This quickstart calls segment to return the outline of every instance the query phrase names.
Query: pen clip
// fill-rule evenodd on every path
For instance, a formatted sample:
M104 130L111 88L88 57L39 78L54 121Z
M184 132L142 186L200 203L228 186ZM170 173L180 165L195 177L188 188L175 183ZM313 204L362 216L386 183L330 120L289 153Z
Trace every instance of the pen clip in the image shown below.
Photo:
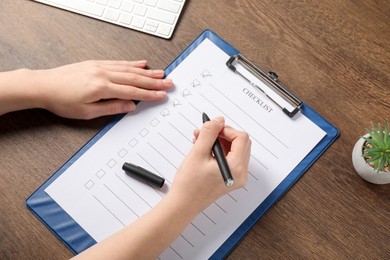
M278 76L275 72L271 72L267 73L262 70L255 65L245 57L241 54L237 54L230 57L226 64L228 68L245 79L253 86L262 92L286 114L290 117L292 117L299 112L301 107L302 103L298 98L286 89L278 80Z

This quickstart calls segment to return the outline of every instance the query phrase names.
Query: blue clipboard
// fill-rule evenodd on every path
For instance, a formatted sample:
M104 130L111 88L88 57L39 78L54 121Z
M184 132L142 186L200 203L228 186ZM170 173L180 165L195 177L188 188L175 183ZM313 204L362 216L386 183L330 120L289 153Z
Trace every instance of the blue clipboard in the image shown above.
M26 200L26 205L31 212L47 226L73 253L78 254L96 243L96 241L81 228L51 197L46 194L45 189L91 147L125 115L116 116L75 154L63 165ZM255 210L209 259L221 259L226 257L234 248L249 230L259 219L300 177L339 136L339 130L303 102L299 103L300 113L302 113L326 132L326 135L317 145ZM169 74L201 43L206 39L210 40L226 53L230 56L239 55L239 51L226 42L211 30L206 30L192 42L165 70L165 75Z

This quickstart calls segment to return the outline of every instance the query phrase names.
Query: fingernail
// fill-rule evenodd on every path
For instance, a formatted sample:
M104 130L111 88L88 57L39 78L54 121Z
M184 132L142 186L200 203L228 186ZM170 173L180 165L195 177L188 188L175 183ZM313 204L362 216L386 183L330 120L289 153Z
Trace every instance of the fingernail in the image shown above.
M172 79L163 79L162 81L164 85L169 86L171 86L173 82Z
M135 62L138 64L145 64L148 62L145 60L140 60Z
M159 96L166 96L166 91L156 91L156 94Z
M154 70L153 72L154 74L159 76L164 75L164 71L162 70Z
M132 101L131 103L127 103L125 108L127 112L130 112L136 110L136 106Z
M220 123L224 123L224 117L220 116L213 119L214 120Z

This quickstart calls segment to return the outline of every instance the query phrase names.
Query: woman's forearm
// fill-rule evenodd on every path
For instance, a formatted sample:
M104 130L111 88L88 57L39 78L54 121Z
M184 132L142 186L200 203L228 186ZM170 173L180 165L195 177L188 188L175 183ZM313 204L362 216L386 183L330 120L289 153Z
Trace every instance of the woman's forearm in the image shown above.
M152 209L136 221L125 228L89 249L78 255L75 259L156 259L166 247L176 239L183 229L187 226L200 210L196 205L189 206L186 202L179 197L173 194L169 194Z

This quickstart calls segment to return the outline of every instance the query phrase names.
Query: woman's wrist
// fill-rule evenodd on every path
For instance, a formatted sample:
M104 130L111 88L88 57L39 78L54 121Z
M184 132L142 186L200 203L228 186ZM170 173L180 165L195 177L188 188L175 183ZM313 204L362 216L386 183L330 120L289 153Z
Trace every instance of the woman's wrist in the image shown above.
M35 84L30 83L35 81L35 78L33 70L24 69L13 70L15 71L4 72L0 73L0 114L4 114L10 112L24 109L35 108L37 103L36 97L37 95L37 91L35 88Z
M164 199L165 199L170 206L175 208L179 211L181 211L183 216L185 216L190 222L194 218L203 210L209 206L214 200L209 198L205 198L200 194L193 196L188 192L184 190L175 189L175 187L173 187ZM203 191L198 191L201 192Z
M26 73L28 75L29 81L26 91L28 92L28 94L26 98L26 102L30 105L30 108L39 108L46 109L46 104L49 98L50 98L50 95L49 91L47 87L48 82L47 81L48 76L46 70L27 70Z

